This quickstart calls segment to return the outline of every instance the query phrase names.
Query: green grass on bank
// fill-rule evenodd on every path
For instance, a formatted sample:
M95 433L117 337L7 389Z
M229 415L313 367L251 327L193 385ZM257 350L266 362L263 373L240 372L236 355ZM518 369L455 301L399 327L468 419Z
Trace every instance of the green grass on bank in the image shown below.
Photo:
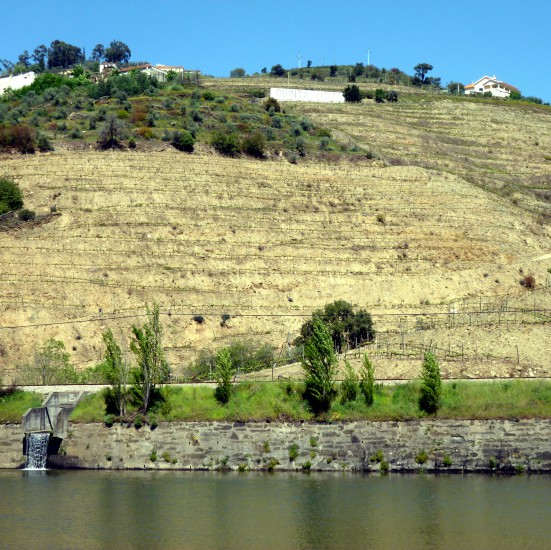
M277 383L245 382L234 387L234 393L229 405L221 405L214 399L214 387L198 386L172 387L164 389L166 400L153 414L160 421L202 421L206 420L231 421L290 421L315 420L314 416L308 409L301 396L302 384L285 382ZM551 417L551 381L512 380L495 382L454 382L444 383L441 407L435 418L448 419L477 419ZM428 417L418 408L419 382L413 381L408 383L394 386L377 386L374 405L368 409L360 397L356 401L342 404L338 394L330 411L318 420L329 421L365 420L376 421L404 421ZM77 406L71 418L72 422L102 422L105 415L103 393L89 396Z
M246 382L235 386L232 399L228 405L221 405L214 399L214 387L200 386L170 387L164 389L165 401L153 413L159 421L289 421L316 420L301 397L302 387L300 383L282 382L278 383ZM495 382L444 382L441 408L434 418L449 419L478 419L551 417L551 381L512 380ZM329 421L369 420L374 421L402 421L418 419L427 417L418 409L419 381L413 381L408 383L394 386L377 386L374 405L368 409L360 397L356 401L342 404L338 394L330 411L318 420ZM0 398L0 423L19 422L27 409L41 405L42 398L39 394L18 391ZM103 422L105 416L104 393L100 392L86 397L76 408L70 420L77 423ZM130 414L136 411L129 407Z
M39 394L17 390L13 393L4 395L0 397L0 423L20 423L23 415L29 408L40 407L44 398Z

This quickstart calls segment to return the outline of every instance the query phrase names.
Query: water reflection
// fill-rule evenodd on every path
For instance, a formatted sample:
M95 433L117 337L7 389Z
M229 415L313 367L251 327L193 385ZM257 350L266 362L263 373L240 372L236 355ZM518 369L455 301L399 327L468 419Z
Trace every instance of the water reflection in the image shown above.
M548 498L551 487L551 478L547 476L500 478L477 476L368 476L348 474L234 474L175 472L108 472L4 471L0 474L0 529L4 548L160 548L227 549L272 548L285 549L394 548L475 548L546 547L551 539L551 505Z

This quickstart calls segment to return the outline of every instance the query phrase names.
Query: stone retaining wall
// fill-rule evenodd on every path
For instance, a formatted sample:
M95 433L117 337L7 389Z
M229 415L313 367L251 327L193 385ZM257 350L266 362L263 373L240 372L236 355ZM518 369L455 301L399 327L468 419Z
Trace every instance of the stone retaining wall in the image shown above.
M68 439L63 440L59 454L50 457L49 467L119 469L260 469L291 470L309 467L313 470L349 470L378 471L382 463L375 460L376 455L381 455L391 471L441 470L446 471L481 471L495 469L502 471L551 471L551 419L540 420L446 421L376 422L356 422L325 424L307 423L246 423L212 422L162 423L155 429L127 427L119 425L108 428L98 424L79 424L70 426ZM0 426L0 468L17 468L23 464L21 427L17 425ZM294 444L299 448L296 458L290 461L290 449Z

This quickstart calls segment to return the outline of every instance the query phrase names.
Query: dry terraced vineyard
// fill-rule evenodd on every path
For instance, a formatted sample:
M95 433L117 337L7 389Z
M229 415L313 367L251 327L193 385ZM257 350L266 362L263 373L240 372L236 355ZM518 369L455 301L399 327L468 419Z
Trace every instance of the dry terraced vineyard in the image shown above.
M514 108L496 103L446 101L413 95L395 105L295 105L286 107L332 129L343 143L354 143L374 153L374 160L329 162L235 159L222 158L205 149L188 156L170 149L154 152L74 152L63 150L31 156L4 156L0 161L0 177L14 178L24 192L26 206L37 211L39 219L1 233L0 304L2 308L0 369L5 381L16 380L19 366L32 362L35 348L51 337L63 340L77 367L94 366L102 357L101 333L110 327L125 348L132 324L143 322L144 304L161 304L167 354L174 371L181 376L200 348L219 348L233 339L254 338L284 349L313 310L339 298L371 311L378 336L371 349L379 378L416 377L423 347L435 347L445 376L551 376L551 273L551 235L546 215L549 207L528 191L532 188L549 189L551 134L549 111L539 108ZM530 291L518 284L526 273L535 276L536 288ZM280 373L300 373L297 367L281 367ZM221 314L231 314L230 321L221 327Z

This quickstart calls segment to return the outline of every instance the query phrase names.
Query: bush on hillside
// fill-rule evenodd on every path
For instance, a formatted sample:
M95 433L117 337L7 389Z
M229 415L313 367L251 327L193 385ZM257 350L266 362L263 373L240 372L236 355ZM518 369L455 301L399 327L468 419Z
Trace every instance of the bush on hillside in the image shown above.
M265 110L269 112L273 109L273 112L281 112L281 107L278 101L274 98L269 97L264 104L264 106Z
M172 144L177 150L187 152L193 152L194 148L195 141L193 137L189 131L184 130L174 132L172 139Z
M27 209L23 209L18 212L18 216L19 220L24 221L30 221L36 218L36 214L34 211Z
M387 96L386 92L382 89L376 89L374 98L376 103L383 103L387 97Z
M0 149L7 149L12 148L23 154L31 154L35 152L36 142L34 129L25 124L16 124L8 127L0 128Z
M23 195L17 184L10 180L6 179L0 179L0 214L21 209L23 206Z
M358 86L354 84L349 85L344 89L343 94L345 102L361 102L362 98L361 92Z
M240 150L239 138L236 133L231 133L227 134L222 132L213 132L211 139L211 144L217 152L223 155L233 157L238 155Z
M242 152L250 156L257 158L264 158L265 154L265 148L266 142L265 138L263 134L259 132L255 132L254 134L247 136L243 138L241 146Z
M297 338L296 343L300 345L305 343L312 333L314 322L317 319L322 319L326 325L331 336L335 348L339 353L347 346L352 348L358 346L364 342L373 340L375 336L371 316L366 310L362 309L355 312L351 304L343 300L338 300L334 302L326 305L323 310L317 310L313 313L312 318L303 324L301 328L301 335Z
M121 147L121 143L124 138L124 127L115 115L111 114L106 117L105 123L98 136L98 146L102 149Z

